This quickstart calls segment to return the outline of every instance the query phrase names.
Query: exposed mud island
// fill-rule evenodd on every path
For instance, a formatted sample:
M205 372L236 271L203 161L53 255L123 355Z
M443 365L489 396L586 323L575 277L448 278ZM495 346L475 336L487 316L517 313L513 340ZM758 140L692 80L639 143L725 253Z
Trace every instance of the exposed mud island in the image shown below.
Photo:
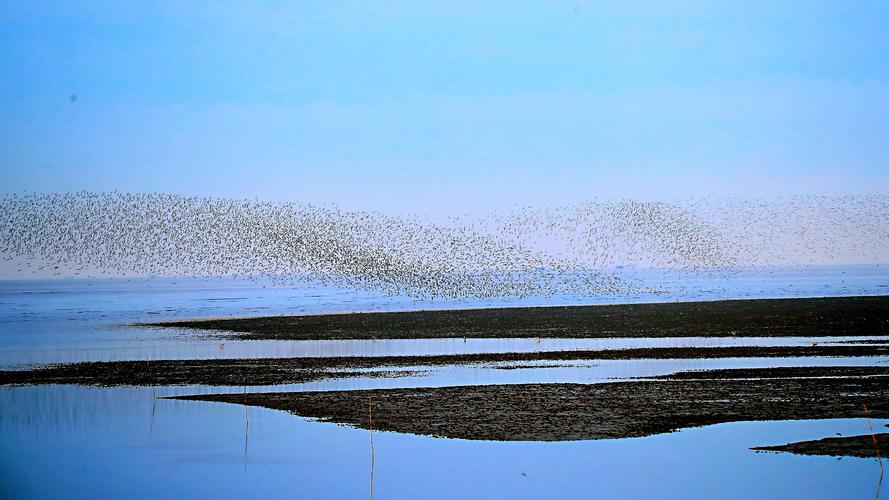
M650 378L630 378L591 384L535 383L308 392L304 391L181 395L177 399L233 403L276 409L319 420L367 429L370 404L375 430L475 440L554 441L639 437L724 422L872 417L889 419L889 365L877 358L889 356L889 346L883 340L778 346L663 347L417 356L327 357L90 362L38 367L29 370L0 372L1 384L166 385L245 386L295 384L328 378L421 375L423 368L471 364L528 367L539 361L565 362L634 359L797 358L830 357L874 359L869 366L745 368L679 372ZM489 338L827 337L844 336L889 336L889 296L865 297L721 301L714 302L371 313L184 321L146 326L194 329L195 335L216 335L248 340ZM883 434L757 448L762 450L873 457L875 445L888 445Z
M199 395L179 398L253 405L288 411L298 415L364 428L368 428L368 403L372 400L374 429L462 439L517 441L554 441L638 437L674 431L683 428L738 421L840 418L864 416L863 405L867 404L873 417L889 418L889 367L824 369L794 368L722 370L688 372L646 380L593 384L517 384L349 391Z
M875 456L877 450L889 450L889 433L880 433L878 434L871 434L837 437L833 437L774 446L760 446L751 448L756 451L777 452L788 452L801 455L822 455L839 457L848 456L863 458L871 458Z
M676 337L755 337L889 335L889 296L839 297L796 299L768 299L639 304L424 311L245 318L156 323L155 326L192 328L233 332L240 339L282 339L286 340L341 339L502 338L651 338Z

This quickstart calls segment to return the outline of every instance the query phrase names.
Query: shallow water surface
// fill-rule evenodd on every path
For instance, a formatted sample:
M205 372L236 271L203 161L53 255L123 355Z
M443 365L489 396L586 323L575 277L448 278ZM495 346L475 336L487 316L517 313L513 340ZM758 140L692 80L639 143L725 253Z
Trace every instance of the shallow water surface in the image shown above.
M122 497L134 498L191 496L229 498L267 497L329 498L367 497L370 493L371 453L368 431L311 421L278 411L227 404L153 399L150 389L100 389L64 386L0 389L0 423L2 482L7 497L71 498ZM752 452L749 447L831 436L838 432L848 435L868 433L865 419L837 419L817 421L732 423L636 439L549 443L448 440L391 433L374 433L373 494L379 498L474 498L613 497L720 497L871 498L876 492L880 466L872 459L812 457Z
M454 339L370 341L304 342L234 341L216 331L212 336L174 329L131 328L132 323L194 318L345 312L519 306L657 302L777 297L880 295L889 293L889 267L871 266L749 269L728 274L682 274L663 271L622 270L626 275L665 292L614 296L557 296L478 300L474 299L421 301L358 290L314 286L284 287L253 280L228 278L186 278L0 281L0 368L18 368L31 364L76 361L159 359L418 354L447 354L649 346L784 345L792 339L757 339L753 340L715 339L625 339L543 339L539 345L531 339L470 339L466 343Z
M887 363L886 358L741 358L690 360L599 360L524 363L513 369L498 363L449 367L400 367L404 371L421 371L396 378L359 377L271 387L182 387L100 388L73 386L0 387L0 498L200 497L223 498L351 498L373 496L384 498L711 497L872 498L876 493L880 469L875 460L754 453L749 447L868 432L865 419L731 423L636 439L565 442L500 442L441 439L394 433L373 433L373 469L369 432L257 407L165 399L161 396L214 392L323 390L546 382L594 383L694 369L786 366L854 366ZM354 290L282 287L234 279L76 280L0 283L0 367L6 369L44 363L96 360L408 355L683 346L774 346L811 344L811 338L553 339L455 339L364 341L235 341L219 334L131 327L131 323L189 318L360 311L780 297L886 294L887 268L862 267L750 270L727 277L651 275L645 281L673 292L616 297L532 297L508 300L415 301ZM876 339L866 336L818 339L823 344Z

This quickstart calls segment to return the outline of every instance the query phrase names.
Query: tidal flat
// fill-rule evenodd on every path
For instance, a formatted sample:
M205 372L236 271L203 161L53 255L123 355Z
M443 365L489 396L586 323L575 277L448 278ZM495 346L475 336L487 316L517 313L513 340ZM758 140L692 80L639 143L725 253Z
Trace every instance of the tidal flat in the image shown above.
M797 442L781 445L752 447L753 450L771 452L786 452L801 455L820 455L838 457L846 457L871 458L875 457L878 450L889 450L889 433L864 434L863 435L832 437L815 440Z
M552 365L545 362L585 362L645 360L683 360L763 358L870 358L889 355L889 345L748 346L730 347L672 347L593 350L545 351L518 353L491 353L439 355L323 357L167 360L119 361L66 363L23 370L0 371L0 385L69 384L100 386L200 385L217 386L263 386L302 383L324 379L375 376L381 377L412 375L411 368L471 366L490 367L499 369L540 368L571 365Z
M872 416L889 419L889 367L747 369L688 372L651 379L594 384L520 384L317 392L221 394L182 396L177 399L223 402L256 406L287 411L301 416L368 429L371 424L378 430L461 439L511 441L552 441L630 438L675 431L684 428L740 421L854 418L865 417L864 405L868 405Z
M889 296L861 296L782 299L759 299L610 305L494 308L287 316L276 316L149 323L145 326L174 327L232 332L236 338L260 340L265 339L290 340L337 339L511 338L648 338L671 337L812 337L854 335L889 335Z
M613 496L712 496L730 490L741 496L805 496L872 495L880 473L876 458L859 440L845 447L841 463L826 454L760 453L753 449L867 434L870 424L880 430L889 420L888 298L878 294L886 277L878 272L853 288L868 296L738 300L747 293L704 295L713 285L702 281L695 302L611 304L574 306L545 301L504 308L488 302L444 304L442 313L412 301L395 304L385 297L268 287L224 281L178 283L151 281L46 284L47 290L17 284L2 297L8 307L0 317L7 333L0 340L0 431L4 440L2 492L15 496L62 496L71 491L89 491L100 496L212 495L226 498L289 494L306 497L353 497L367 494L371 457L368 434L374 435L374 492L381 497L428 497L430 487L467 497L582 496L591 491ZM822 285L816 275L792 290L772 275L753 285L751 296L763 288L815 296ZM119 479L75 485L96 463ZM54 467L61 456L69 468ZM752 490L751 473L760 479Z

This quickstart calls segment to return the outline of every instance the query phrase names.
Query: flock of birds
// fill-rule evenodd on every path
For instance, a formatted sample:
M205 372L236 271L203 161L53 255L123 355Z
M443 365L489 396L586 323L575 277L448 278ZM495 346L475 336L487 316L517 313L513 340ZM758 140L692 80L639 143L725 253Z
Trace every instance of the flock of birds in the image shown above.
M301 204L150 194L78 192L74 193L13 195L0 199L0 254L8 261L21 264L20 272L37 261L34 271L50 268L56 274L89 274L169 276L244 276L284 284L307 279L327 285L354 287L419 298L454 297L488 298L564 294L586 295L655 292L617 270L625 266L669 269L695 273L729 273L743 266L818 264L885 261L889 244L889 197L882 195L818 197L805 196L768 200L729 198L696 199L677 202L620 200L541 208L525 207L473 217L394 216Z

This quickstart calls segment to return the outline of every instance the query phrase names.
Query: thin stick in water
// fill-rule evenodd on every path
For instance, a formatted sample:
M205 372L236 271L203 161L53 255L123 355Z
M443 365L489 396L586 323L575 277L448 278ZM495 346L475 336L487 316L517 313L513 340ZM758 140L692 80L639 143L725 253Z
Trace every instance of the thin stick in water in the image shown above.
M245 427L244 452L244 469L246 472L247 464L248 437L249 435L249 419L248 414L247 395L246 386L243 387L244 395L244 405Z
M881 472L883 468L882 461L875 434L874 434L868 409L866 405L863 405L869 428L872 438L876 453L876 456L880 465Z

